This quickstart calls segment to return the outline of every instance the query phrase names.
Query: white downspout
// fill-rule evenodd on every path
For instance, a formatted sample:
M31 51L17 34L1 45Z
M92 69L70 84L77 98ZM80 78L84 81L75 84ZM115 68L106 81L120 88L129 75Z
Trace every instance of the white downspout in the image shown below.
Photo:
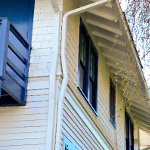
M62 33L61 48L61 58L63 74L63 78L62 85L60 93L60 95L58 103L57 121L56 132L56 141L55 150L60 150L60 142L59 144L60 140L61 130L62 112L63 112L62 109L63 101L65 93L67 87L68 77L66 61L65 53L66 47L66 30L67 18L72 15L76 15L77 14L82 13L92 8L98 7L100 5L104 4L109 1L107 0L100 0L91 4L86 5L79 8L77 8L73 10L66 12L63 17L62 29Z

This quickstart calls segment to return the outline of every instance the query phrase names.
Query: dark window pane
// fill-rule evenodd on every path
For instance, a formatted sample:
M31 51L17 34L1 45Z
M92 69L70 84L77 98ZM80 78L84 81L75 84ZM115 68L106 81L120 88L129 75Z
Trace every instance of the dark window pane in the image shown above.
M91 104L93 103L92 99L93 101L93 83L91 79L90 81L90 91L89 89L90 93L89 91L90 96L89 94L89 100Z
M95 68L96 62L95 64L96 59L94 54L93 51L95 50L91 50L90 55L90 76L94 82L96 74L95 70Z
M131 150L134 150L134 128L132 122L131 124L131 142L132 142L131 146Z
M79 82L78 82L83 95L86 99L93 107L96 111L96 104L97 86L97 56L94 49L93 44L88 34L82 21L81 20L80 36L80 40L79 47L80 45L79 58Z
M126 124L126 150L134 150L134 130L132 122L128 114L126 113L125 112Z
M110 81L110 118L113 123L115 123L115 87L112 81Z
M126 124L126 150L130 149L129 148L129 119L127 115L125 116L126 122L125 126Z
M87 46L86 42L87 44L86 37L82 31L81 36L81 47L80 58L84 66L86 65L86 44Z
M84 76L84 70L82 66L80 64L80 87L82 90L83 92L83 86L84 78L83 80Z
M92 78L93 68L93 56L91 51L90 53L90 75Z
M111 91L111 119L114 123L114 92L112 88Z
M130 128L129 132L130 130L129 135L129 150L131 150L132 142L131 127L131 123L129 121L129 130Z

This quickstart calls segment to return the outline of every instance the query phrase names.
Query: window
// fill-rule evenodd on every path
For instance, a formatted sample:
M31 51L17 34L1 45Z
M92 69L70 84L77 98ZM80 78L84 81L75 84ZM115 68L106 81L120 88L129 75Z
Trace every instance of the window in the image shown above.
M112 80L110 78L110 119L111 123L115 126L115 85L114 85Z
M98 60L96 51L92 41L89 36L87 31L81 19L80 28L80 32L79 49L79 66L78 79L79 89L82 94L90 106L96 111L97 108L96 104L97 90L97 66Z
M131 120L129 115L128 115L126 111L125 115L125 119L126 123L125 122L126 130L126 150L134 150L134 129L133 124Z

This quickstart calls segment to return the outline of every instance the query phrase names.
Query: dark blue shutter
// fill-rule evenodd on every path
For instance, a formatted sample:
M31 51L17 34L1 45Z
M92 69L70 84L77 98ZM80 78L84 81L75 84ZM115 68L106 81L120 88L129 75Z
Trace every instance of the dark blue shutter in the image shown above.
M32 34L33 11L34 5L33 0L0 0L0 55L0 104L1 106L8 105L25 105L26 101L27 81L29 64L30 52L31 46L30 46Z
M1 70L0 68L1 83L0 88L1 86L1 92L0 105L24 105L25 103L27 84L28 68L29 64L30 48L30 46L25 40L22 36L15 28L7 19L0 19L1 24L0 25L0 29L2 36L0 36L0 42L1 46L0 51L2 55L1 56L0 62Z
M31 42L32 27L33 19L34 1L35 0L0 0L0 17L8 18L13 24L16 28L23 36L30 44Z

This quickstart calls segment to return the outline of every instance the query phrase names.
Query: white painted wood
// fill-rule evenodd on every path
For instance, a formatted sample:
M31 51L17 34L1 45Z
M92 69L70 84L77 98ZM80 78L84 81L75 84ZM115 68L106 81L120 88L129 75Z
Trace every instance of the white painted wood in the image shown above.
M137 109L136 107L129 107L131 108L131 112L136 113L140 116L144 118L144 117L150 120L150 113L142 111L141 109Z
M56 12L54 21L55 26L54 31L54 39L53 39L55 44L53 50L55 52L52 57L52 64L50 70L49 81L50 79L49 94L49 100L48 117L47 133L46 142L46 150L53 149L54 149L55 140L54 135L55 137L56 128L56 124L57 116L56 118L57 104L57 87L56 76L57 72L58 58L59 49L59 45L60 25L60 16L58 12L57 14Z
M84 137L85 136L84 133L81 132L85 132L87 131L84 129L83 130L84 131L80 131L82 130L77 127L79 126L77 125L74 126L69 123L73 123L72 122L68 123L69 122L64 121L63 128L64 126L64 128L74 140L72 141L76 141L79 146L80 144L80 149L84 147L86 147L83 149L88 149L92 147L90 146L94 147L93 146L97 148L91 148L94 149L98 149L98 147L96 147L96 146L93 141L94 140L89 139L91 140L86 140ZM77 128L79 129L75 131L75 129L72 129L76 126L76 128ZM76 134L76 131L80 132L80 133L79 135L77 132ZM83 138L82 139L80 135L81 134L83 135L82 136ZM68 126L72 128L68 129ZM82 124L83 126L83 122L80 122ZM85 124L84 126L86 127ZM72 121L74 121L73 119ZM79 122L77 123L79 124ZM87 143L89 144L86 144Z
M51 82L50 78L49 78L51 71L52 60L54 60L53 54L56 52L54 47L56 43L54 42L55 38L54 34L56 34L56 30L54 30L56 25L54 13L56 13L52 7L50 0L35 0L34 18L33 25L33 29L32 48L30 58L29 76L28 81L27 101L26 106L0 107L0 137L0 150L46 150L46 141L47 133L49 101L50 101L49 96L49 89Z
M123 55L123 57L127 57L127 52L125 52L121 50L117 49L106 44L101 42L97 42L97 45L102 47L106 49L105 50L109 51L111 53L116 53L120 55Z
M112 14L105 13L102 8L101 12L100 10L93 9L95 10L93 10L87 11L90 13L95 15L99 17L101 17L114 22L118 22L117 21L116 17Z
M41 90L49 88L49 82L47 81L38 81L40 82L37 81L35 82L29 82L28 85L28 90L34 90L43 89ZM37 80L38 80L38 79L37 78Z
M97 146L99 145L97 141L92 134L86 125L82 123L82 119L80 117L73 109L67 101L66 99L64 109L65 114L66 113L68 113L66 114L70 116L67 116L70 121L72 120L73 124L73 126L77 126L82 134L86 136L85 137L89 140L87 141L94 141L91 143L95 145L93 146L97 145Z
M108 61L112 60L111 61L119 62L118 63L124 64L124 62L126 62L125 58L122 59L122 57L119 58L114 56L113 54L111 55L106 52L104 52L101 54L110 60Z
M43 125L39 126L34 126L26 127L12 128L6 128L8 127L4 128L3 129L1 133L1 135L10 134L26 133L30 133L29 134L34 132L38 132L39 130L43 132L46 131L47 127L46 125Z
M130 69L132 68L125 66L127 67L122 67L125 65L119 64L118 65L112 62L107 62L107 64L110 68L110 72L117 76L122 77L122 79L126 79L127 77L127 81L131 81L132 82L137 81L138 77L136 76L135 76L133 68L132 71Z
M127 77L128 81L134 82L133 81L137 80L137 76L134 76L136 75L132 72L130 73L127 71L129 71L127 67L126 70L127 68L126 73L124 72L123 71L121 68L122 68L122 67L117 70L118 67L115 67L115 65L118 66L112 62L109 62L108 66L109 64L110 67L114 67L110 69L110 71L113 75L118 77L118 80L121 80ZM118 64L121 65L123 64ZM120 71L119 69L121 69Z
M36 139L45 138L46 136L46 132L40 132L42 131L38 132L34 132L28 133L24 133L10 134L0 135L1 141L5 141L8 140L6 141L13 140L28 139Z
M147 118L137 114L137 113L132 114L134 115L134 116L138 121L142 122L147 125L150 125L150 119L147 119Z
M66 125L71 124L68 126L72 126L74 129L72 130L77 130L75 131L79 133L75 134L77 133L73 133L76 135L81 135L82 137L82 142L83 140L85 144L86 142L89 148L91 147L91 149L97 149L99 144L98 143L94 138L92 134L88 129L86 126L86 125L83 124L81 118L80 120L80 116L76 115L78 113L74 111L73 111L70 105L67 101L66 99L65 103L66 107L64 107L64 115L63 119L64 117L66 121L66 119L68 120L68 124ZM78 138L78 137L79 136L75 137Z
M142 103L138 101L134 100L132 100L131 102L130 100L130 105L136 107L136 108L144 110L144 111L149 113L149 108L148 110L149 106L147 104L146 106L144 102Z
M110 0L104 5L110 8L112 8L112 5ZM96 2L98 0L92 0L90 1Z
M109 61L107 63L113 66L112 67L114 66L115 69L115 66L119 66L121 68L129 68L129 73L130 71L131 70L135 70L136 66L135 66L129 62L123 63L121 63ZM135 73L133 77L134 79L138 78L138 77ZM129 74L128 74L129 76L131 75ZM133 71L133 72L134 72L135 71Z
M44 95L48 95L48 89L42 89L38 90L28 90L27 93L28 96L35 96Z
M97 31L92 31L92 34L98 37L103 38L112 42L120 45L125 46L125 42L119 41L121 40L116 40L117 38L112 37Z
M130 106L131 111L134 111L138 113L143 115L144 117L144 115L150 118L150 112L146 111L143 111L140 107L136 107L132 105L133 106ZM145 107L147 108L146 105Z
M59 10L58 3L57 5L57 0L50 0L52 4L55 11L58 12Z
M72 143L80 149L83 149L81 148L85 149L87 148L81 143L81 142L75 135L75 133L74 135L72 131L67 128L69 127L64 128L64 125L62 128L63 137L65 135L66 136L70 139ZM63 139L62 138L62 140L63 140Z
M98 146L102 147L101 146L105 148L103 149L112 149L108 146L110 145L108 145L103 141L106 141L102 138L101 137L100 133L96 130L95 129L94 124L90 124L92 123L91 119L90 122L88 120L90 119L86 116L88 116L84 111L77 101L75 99L71 93L69 92L69 88L67 91L70 93L66 93L66 97L68 102L70 103L69 105L74 108L75 112L74 115L75 113L80 116L80 118L85 125L83 126L87 125L86 126L91 133L92 134L94 135L97 140L97 141L100 145ZM67 104L66 101L65 104ZM81 122L80 123L81 125Z
M0 149L5 150L11 150L9 149L14 150L41 150L45 149L45 145L43 144L33 144L29 145L20 145L22 146L18 145L20 146L15 145L15 146L4 147L0 147Z
M66 123L61 125L71 134L69 135L72 135L73 136L74 134L74 138L77 138L80 142L80 146L83 147L84 147L84 149L92 148L86 143L87 142L83 139L82 138L80 135L80 134L77 133L73 128L73 126L72 126L67 122L66 121L63 117L63 123ZM66 125L67 123L67 127ZM75 136L76 135L78 136Z
M15 116L11 116L6 118L5 116L1 116L1 121L4 122L8 122L8 119L10 123L11 122L15 120L19 121L17 122L23 121L38 120L46 120L47 119L47 115L45 114L37 114L39 115L35 114L31 114L27 115Z
M0 113L2 116L7 115L8 117L15 116L27 115L34 114L34 115L41 114L47 114L48 112L48 111L47 107L41 107L37 108L33 107L32 109L28 108L20 108L19 110L15 110L17 109L13 107L12 108L6 107L5 109L1 109L0 112ZM10 108L12 111L13 112L10 112Z
M42 101L38 102L34 101L36 102L27 102L26 106L30 108L39 108L48 106L48 100L43 101L41 102Z
M99 27L114 33L117 34L122 35L122 33L119 28L117 29L118 28L114 28L110 26L107 24L103 24L100 22L90 19L86 19L86 23Z
M65 14L69 15L73 15L80 14L84 12L86 12L90 9L93 9L101 6L107 3L109 0L100 0L98 1L97 1L93 3L80 7L76 9L70 11Z
M111 2L109 2L104 6L110 7L108 8L112 8L112 6Z
M113 72L114 74L119 72L113 70L123 70L124 67L121 67L124 65L120 64L116 63L116 64L112 62L108 61L106 64L111 67L115 69L112 70L112 74ZM126 66L125 68L127 68ZM121 74L121 73L120 72L120 74ZM118 75L118 74L117 73L117 75Z
M17 128L32 127L38 127L42 126L47 125L47 120L32 120L30 121L20 121L22 122L18 121L20 122L16 121L12 122L6 121L8 122L0 122L1 130L5 129L3 128L8 129L6 128L10 129L13 128Z
M45 138L42 138L38 139L34 140L36 139L21 139L17 140L17 144L18 146L27 145L31 145L44 144L45 142ZM9 143L7 139L6 141L0 141L0 150L2 146L3 147L7 148L9 145L9 147L12 146L16 146L15 141L16 140L11 140Z
M150 125L148 125L143 122L139 122L139 128L149 133L150 135Z

